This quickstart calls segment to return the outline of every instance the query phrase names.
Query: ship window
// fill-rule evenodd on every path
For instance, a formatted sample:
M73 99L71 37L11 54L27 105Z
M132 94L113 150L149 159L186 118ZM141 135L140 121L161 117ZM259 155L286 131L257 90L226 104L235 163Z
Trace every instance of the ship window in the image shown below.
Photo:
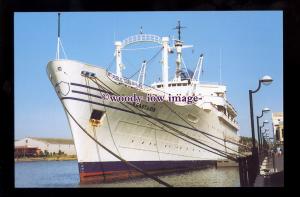
M61 67L57 67L58 70L61 71L62 71L62 68Z
M172 86L176 86L176 84L171 84Z
M91 114L90 118L90 122L92 125L93 126L99 126L101 118L102 118L105 112L98 110L96 110L94 109Z
M187 86L187 84L183 84L183 86Z
M177 86L181 86L180 82L179 84L178 82Z
M168 87L171 87L171 84L168 84Z
M100 120L104 114L104 112L99 110L93 110L91 115L90 119Z

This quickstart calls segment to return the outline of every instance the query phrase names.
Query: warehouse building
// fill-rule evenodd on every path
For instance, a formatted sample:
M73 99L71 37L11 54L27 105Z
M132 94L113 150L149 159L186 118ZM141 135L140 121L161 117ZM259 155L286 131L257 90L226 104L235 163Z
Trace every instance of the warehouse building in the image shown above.
M21 147L34 148L32 147L37 148L44 152L45 152L45 150L49 152L49 153L53 153L58 154L59 152L62 153L69 155L76 155L76 153L74 143L72 139L49 138L39 138L31 137L28 137L18 140L15 141L15 149L17 149Z

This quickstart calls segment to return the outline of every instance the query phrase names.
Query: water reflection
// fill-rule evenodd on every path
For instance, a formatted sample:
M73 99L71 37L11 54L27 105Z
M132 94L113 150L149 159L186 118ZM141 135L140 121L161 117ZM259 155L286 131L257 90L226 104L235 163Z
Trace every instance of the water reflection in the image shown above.
M165 187L148 178L139 178L111 183L107 183L83 185L79 183L79 178L77 161L39 161L37 162L19 162L15 164L15 187L35 188L40 187L49 187L53 188L60 187L95 187L97 188L104 187ZM238 167L219 167L217 168L212 168L176 173L160 176L161 179L175 187L239 187L239 172Z

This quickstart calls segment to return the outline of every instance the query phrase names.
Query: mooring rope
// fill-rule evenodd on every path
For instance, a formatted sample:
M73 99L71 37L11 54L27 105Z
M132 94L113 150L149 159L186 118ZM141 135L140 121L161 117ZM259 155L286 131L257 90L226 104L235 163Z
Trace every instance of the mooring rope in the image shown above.
M224 151L214 148L202 142L198 141L198 140L187 135L174 128L169 125L167 125L156 119L153 120L155 120L166 127L167 127L172 130L182 135L199 143L207 147L220 153L220 154L224 154L222 156L228 159L236 161L236 158L234 158L230 155L227 154L229 153L224 153ZM96 81L97 80L105 86L107 87L106 91L112 93L112 92L117 95L120 95L114 91L99 79L100 78L95 77ZM154 123L150 121L149 120L144 118L144 119L148 121L165 131L167 131L163 128L158 126ZM145 114L149 116L147 113L138 108L134 106L132 107L134 107L138 110ZM133 111L132 109L131 109L123 103L119 103L121 104L130 110ZM100 86L105 89L104 87L97 83L91 78L91 80L99 86ZM212 150L206 150L209 151L216 154L217 153L210 151ZM107 91L107 89L109 90L111 91Z
M108 152L118 159L123 162L127 165L133 168L146 176L150 178L167 187L172 187L171 185L152 175L141 169L135 165L119 156L102 144L97 140L90 135L86 129L84 129L72 115L61 100L61 102L63 106L66 111L70 116L73 120L84 133L88 136L96 143Z

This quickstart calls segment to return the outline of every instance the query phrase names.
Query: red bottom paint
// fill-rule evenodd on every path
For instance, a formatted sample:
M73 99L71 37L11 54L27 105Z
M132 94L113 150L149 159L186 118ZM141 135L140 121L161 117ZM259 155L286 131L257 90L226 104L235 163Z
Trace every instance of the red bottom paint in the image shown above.
M123 170L121 171L116 171L96 172L80 172L80 183L84 184L99 183L110 183L116 181L125 180L133 178L142 177L146 177L145 175L135 170ZM148 171L146 172L152 175L160 175L170 173L186 171L192 170L196 170L195 168L191 169L186 168L184 169L180 168L182 169L168 169L158 170ZM215 165L205 165L197 169L202 169L210 167Z

